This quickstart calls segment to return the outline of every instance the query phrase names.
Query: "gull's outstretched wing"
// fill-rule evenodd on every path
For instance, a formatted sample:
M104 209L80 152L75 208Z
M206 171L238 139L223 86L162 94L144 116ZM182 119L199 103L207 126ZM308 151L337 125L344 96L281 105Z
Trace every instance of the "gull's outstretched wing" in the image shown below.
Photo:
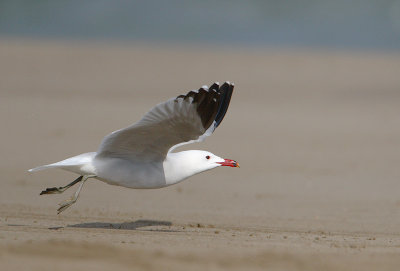
M126 128L115 131L104 138L97 153L97 157L119 157L139 162L145 162L160 161L164 160L168 152L180 145L201 141L207 136L211 135L215 129L222 121L227 111L230 101L234 86L231 82L226 82L221 86L216 82L211 87L204 86L198 90L189 92L185 95L181 95L158 105L145 114L141 120Z

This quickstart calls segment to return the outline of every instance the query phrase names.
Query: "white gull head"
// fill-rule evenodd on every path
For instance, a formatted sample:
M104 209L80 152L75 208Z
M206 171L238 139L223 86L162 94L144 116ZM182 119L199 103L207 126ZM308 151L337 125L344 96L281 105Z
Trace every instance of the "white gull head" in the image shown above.
M174 153L169 153L166 160L163 163L166 184L171 185L182 181L189 177L202 172L213 169L217 167L222 166L239 167L239 165L236 161L219 157L210 152L206 151L198 150L190 150Z

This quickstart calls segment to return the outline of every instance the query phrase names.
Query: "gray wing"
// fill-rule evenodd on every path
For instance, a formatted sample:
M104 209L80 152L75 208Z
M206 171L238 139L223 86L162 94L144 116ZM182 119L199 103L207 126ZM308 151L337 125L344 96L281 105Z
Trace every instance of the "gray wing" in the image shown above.
M191 91L184 95L179 96L157 105L144 115L141 120L126 128L115 131L104 138L97 153L99 157L103 156L110 157L119 157L140 162L145 162L160 161L164 160L168 152L180 145L201 141L207 136L211 135L214 130L222 121L228 109L234 85L226 81L221 87L218 83L214 83L209 89L205 86L196 91Z

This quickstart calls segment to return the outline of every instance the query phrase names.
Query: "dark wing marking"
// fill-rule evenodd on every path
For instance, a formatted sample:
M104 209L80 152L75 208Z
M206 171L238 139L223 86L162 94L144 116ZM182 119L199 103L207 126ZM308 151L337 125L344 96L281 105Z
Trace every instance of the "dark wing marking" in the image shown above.
M222 121L228 109L233 91L234 86L235 85L228 82L226 82L219 88L221 95L221 100L216 117L215 118L216 126L217 128Z
M207 89L203 87L196 92L191 90L188 94L178 96L177 99L181 98L185 99L193 98L192 104L197 104L197 111L202 121L203 127L207 130L215 120L215 127L218 127L222 121L228 109L233 91L234 85L229 82L225 82L220 88L219 84L215 83Z

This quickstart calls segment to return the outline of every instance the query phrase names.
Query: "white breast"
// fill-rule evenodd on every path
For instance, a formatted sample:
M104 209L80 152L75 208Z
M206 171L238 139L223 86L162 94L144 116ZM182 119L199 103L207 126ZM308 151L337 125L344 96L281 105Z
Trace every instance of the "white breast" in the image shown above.
M140 163L136 163L120 158L101 158L95 160L94 166L95 165L97 172L97 178L109 184L123 186L128 188L143 189L160 188L168 185L165 178L162 162Z

